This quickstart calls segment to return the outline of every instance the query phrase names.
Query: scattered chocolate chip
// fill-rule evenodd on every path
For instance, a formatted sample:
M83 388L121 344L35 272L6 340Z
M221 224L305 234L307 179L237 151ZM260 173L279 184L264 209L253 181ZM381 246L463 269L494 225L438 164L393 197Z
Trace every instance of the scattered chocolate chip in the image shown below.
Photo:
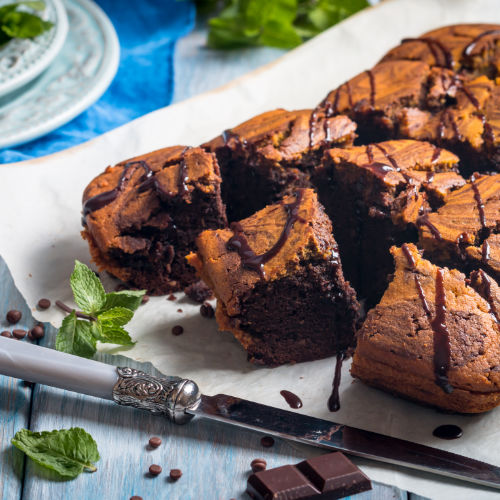
M49 299L45 298L41 298L38 302L38 308L43 310L47 309L51 306L51 302Z
M192 300L196 302L201 303L212 298L213 294L212 292L206 285L202 280L197 282L193 283L184 289L184 293Z
M162 442L161 438L157 437L151 437L149 440L149 445L153 448L158 448L162 443Z
M167 298L167 300L171 301L175 301L176 300L176 296L172 294L170 294Z
M0 334L2 336L8 338L12 338L12 336L10 332L8 331L2 331Z
M17 339L19 340L24 338L25 337L27 333L25 330L20 329L16 329L12 331L12 335Z
M11 310L7 312L6 317L7 321L11 324L15 324L19 322L20 321L22 317L22 313L20 311L16 310Z
M148 295L144 295L141 300L141 304L145 304L146 303L150 300L150 297Z
M200 312L201 316L208 318L213 318L215 313L213 307L208 303L203 303L200 308Z
M271 447L274 445L275 441L272 436L265 436L261 438L261 445L264 447Z
M143 500L143 498L139 496L135 495L131 497L130 496L130 500Z
M175 325L172 329L172 333L174 336L178 336L182 334L184 330L182 326L180 325Z
M264 459L260 458L256 458L258 459L254 459L251 463L251 468L253 473L258 472L266 469L267 465L267 463Z
M31 339L31 337L36 340L40 339L44 337L44 329L43 325L37 325L31 329L29 333L30 337Z
M182 313L183 311L183 310L179 308L178 310L177 308L177 312L179 313Z
M150 475L154 476L158 476L162 471L162 467L160 465L154 464L149 467L149 471Z
M179 469L171 469L169 475L171 480L176 481L182 476L182 471Z

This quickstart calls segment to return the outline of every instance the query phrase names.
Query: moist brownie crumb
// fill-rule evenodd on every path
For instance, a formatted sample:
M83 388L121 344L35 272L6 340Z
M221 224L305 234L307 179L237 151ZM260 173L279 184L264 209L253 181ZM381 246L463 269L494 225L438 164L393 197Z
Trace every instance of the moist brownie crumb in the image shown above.
M184 293L192 300L199 303L203 303L204 301L209 300L213 298L213 292L207 286L203 281L199 280L184 289Z
M215 312L213 308L210 303L205 303L200 306L200 313L202 317L209 318L213 318L215 314Z

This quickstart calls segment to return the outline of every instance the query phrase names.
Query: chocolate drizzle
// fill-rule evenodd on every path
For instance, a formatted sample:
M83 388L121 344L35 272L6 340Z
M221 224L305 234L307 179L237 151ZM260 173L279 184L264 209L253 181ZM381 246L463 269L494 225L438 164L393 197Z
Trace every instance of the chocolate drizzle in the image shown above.
M453 388L449 382L447 374L450 366L451 349L450 344L449 333L446 323L446 297L444 287L443 270L439 267L436 272L435 295L435 318L430 322L434 333L433 337L434 351L434 370L436 383L442 388L445 393L449 394L453 392Z
M440 241L442 240L442 236L438 228L430 221L427 213L424 213L417 218L416 223L417 227L421 227L424 226L428 228L432 235L436 240Z
M496 323L500 323L500 313L497 308L492 294L491 285L491 280L487 274L483 270L479 269L481 270L474 272L481 276L484 288L481 291L481 295L485 295L484 299L485 298L490 306L490 311ZM471 278L474 274L472 272Z
M262 254L258 255L252 250L244 233L242 225L238 222L232 223L230 227L234 234L227 242L228 249L237 251L241 259L243 266L255 271L259 273L261 277L265 277L264 264L278 254L286 242L295 222L299 221L303 221L298 214L304 193L303 188L297 192L294 202L283 205L287 213L287 218L284 226L279 238L271 248Z
M372 110L375 106L375 99L376 93L375 80L373 72L370 70L366 70L366 73L368 76L370 84L370 103Z
M500 30L496 29L491 30L487 30L481 33L470 42L463 50L462 55L465 56L472 56L478 47L478 42L483 41L484 43L484 38L492 35L500 37Z
M449 440L456 439L461 437L463 433L462 429L458 426L450 424L445 425L441 425L434 429L433 434L436 437L443 439Z
M295 394L287 390L281 390L280 393L291 408L296 409L302 408L303 404L300 398Z
M487 227L485 214L484 205L479 189L475 182L475 179L472 179L471 186L474 193L474 198L477 206L480 224L481 224L481 233L486 237L488 232L488 227Z
M413 42L418 42L425 43L428 47L434 57L435 63L438 66L444 67L449 69L453 69L453 58L451 53L439 40L429 37L423 37L419 38L406 38L402 40L402 43ZM439 55L442 55L442 61L440 61Z
M368 162L371 163L372 163L374 159L373 152L373 146L371 145L366 145L366 149L365 151L368 158Z
M336 358L336 362L331 394L328 400L328 405L329 411L334 412L339 411L340 407L339 389L341 378L341 372L343 360L345 359L345 352L338 352Z
M361 168L364 168L371 171L372 172L378 177L383 180L386 176L388 172L392 172L396 171L395 169L388 165L384 163L378 162L371 162L373 163L363 164L365 165L360 165Z
M426 314L429 318L431 316L431 312L424 292L417 274L414 274L414 279L416 288L423 307ZM402 245L402 250L404 254L411 269L414 270L416 269L416 265L415 260L406 243Z
M435 146L434 149L433 154L431 158L431 162L432 164L436 163L440 156L442 149L438 147Z

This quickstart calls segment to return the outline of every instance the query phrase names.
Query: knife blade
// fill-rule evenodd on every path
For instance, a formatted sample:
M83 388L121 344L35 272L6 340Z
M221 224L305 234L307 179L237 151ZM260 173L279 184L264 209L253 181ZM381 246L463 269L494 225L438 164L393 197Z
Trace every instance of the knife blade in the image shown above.
M118 404L146 410L154 414L165 416L176 423L185 423L195 416L207 418L327 449L343 451L348 454L428 472L495 488L500 489L500 467L434 448L313 417L280 409L222 394L211 396L202 395L194 382L186 379L156 377L132 368L114 366L82 358L43 347L0 337L0 374L111 400Z

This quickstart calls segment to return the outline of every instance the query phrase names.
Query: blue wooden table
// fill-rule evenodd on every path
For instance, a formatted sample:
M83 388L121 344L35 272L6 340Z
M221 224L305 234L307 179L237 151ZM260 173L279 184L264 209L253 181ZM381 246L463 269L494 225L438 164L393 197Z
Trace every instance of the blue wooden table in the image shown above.
M273 448L262 448L259 434L203 420L195 420L186 426L177 426L158 418L131 409L115 407L113 403L37 385L30 387L17 380L0 376L0 498L9 500L24 499L55 499L64 498L125 500L137 494L145 499L247 499L244 491L250 463L256 456L266 459L269 467L297 462L311 455L314 449L277 440ZM222 52L211 51L204 47L205 32L198 27L192 34L180 41L176 53L175 102L218 86L281 55L282 51L274 49L257 49ZM9 443L18 429L27 428L38 431L66 428L79 425L92 434L98 444L101 459L96 474L83 474L73 481L61 481L26 458ZM11 308L23 311L23 319L17 327L28 329L34 324L36 313L30 310L16 289L5 262L0 257L0 330L6 329L5 314ZM417 496L387 485L375 484L373 491L358 495L356 499L370 499L419 500ZM137 363L117 356L99 355L100 361L130 366L155 372L151 365ZM156 478L147 476L148 466L154 463L162 465L164 473ZM148 439L153 435L162 437L163 443L156 451L147 448ZM183 476L175 483L167 480L170 468L182 468ZM47 335L41 343L46 346L53 346L55 329L46 324Z

